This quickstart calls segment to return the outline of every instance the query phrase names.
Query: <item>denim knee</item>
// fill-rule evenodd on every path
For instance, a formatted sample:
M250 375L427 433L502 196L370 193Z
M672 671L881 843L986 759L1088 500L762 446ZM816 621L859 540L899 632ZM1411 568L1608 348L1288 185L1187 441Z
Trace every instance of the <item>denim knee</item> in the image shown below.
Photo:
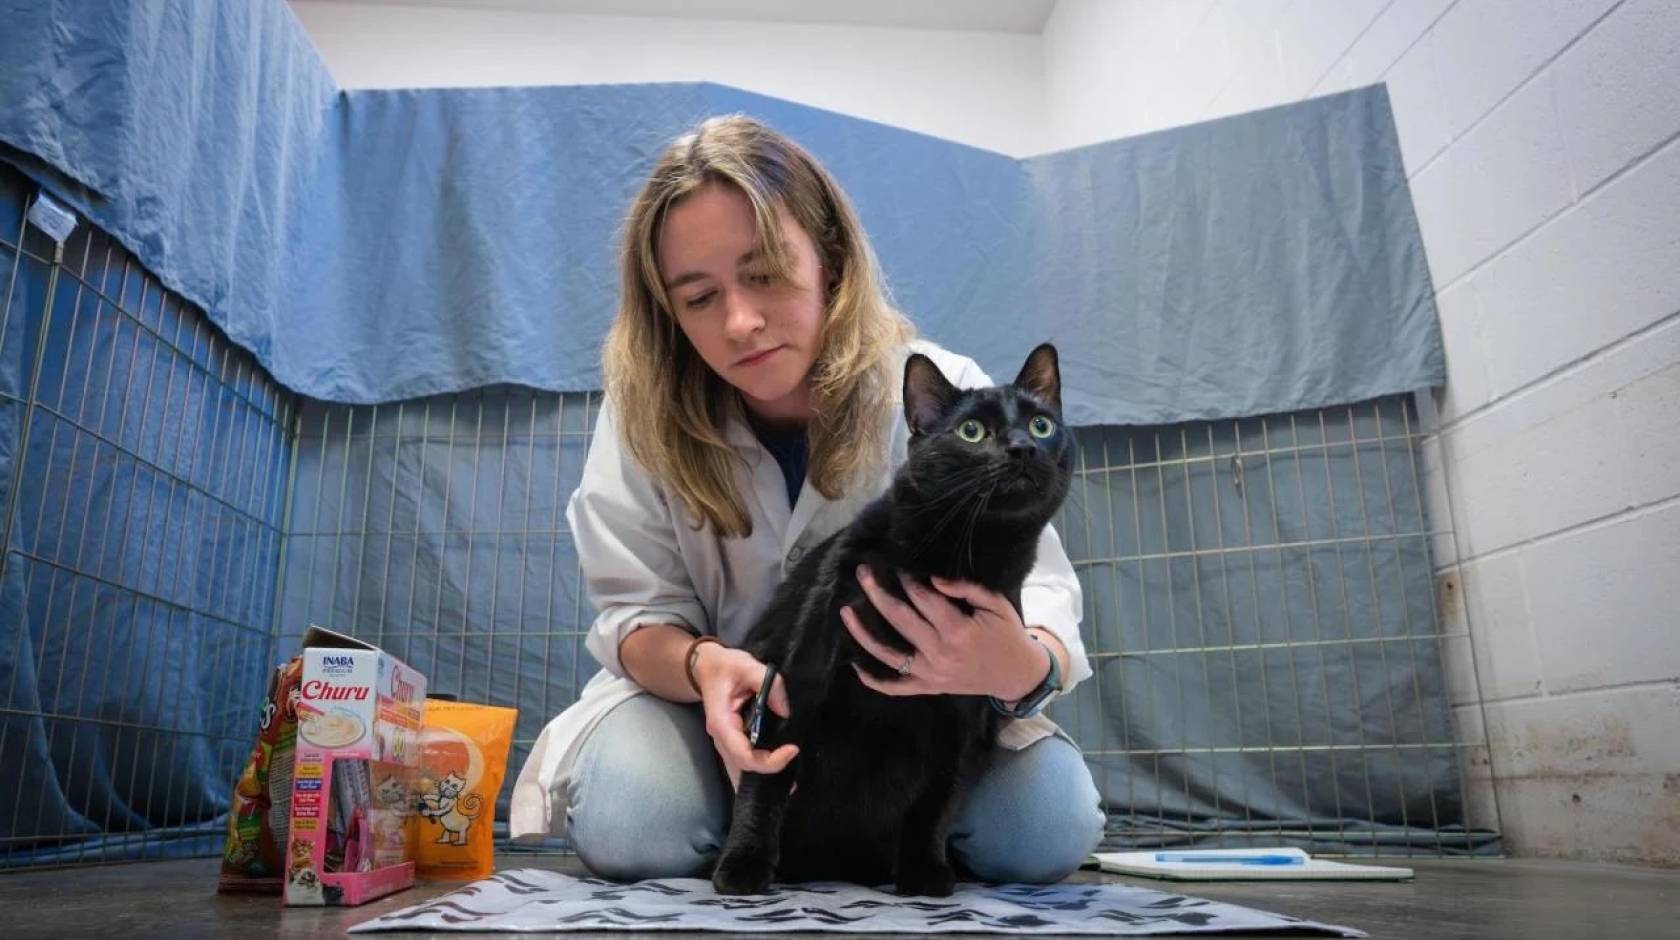
M676 705L646 694L621 704L601 720L583 743L568 788L567 834L584 866L599 877L625 881L662 877L693 877L705 874L721 849L728 827L728 786L697 707Z
M1048 883L1059 881L1078 869L1101 840L1106 822L1092 777L1078 749L1059 737L1049 737L1019 751L999 750L990 769L978 782L958 814L950 845L957 860L975 877L992 882Z

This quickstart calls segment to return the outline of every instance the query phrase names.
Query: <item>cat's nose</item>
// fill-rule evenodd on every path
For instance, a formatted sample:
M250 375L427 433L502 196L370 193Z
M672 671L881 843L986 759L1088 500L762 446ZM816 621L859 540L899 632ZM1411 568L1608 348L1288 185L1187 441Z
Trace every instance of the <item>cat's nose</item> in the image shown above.
M1018 429L1012 429L1005 442L1006 453L1012 458L1017 460L1026 459L1032 456L1036 450L1036 446L1031 437L1025 432Z

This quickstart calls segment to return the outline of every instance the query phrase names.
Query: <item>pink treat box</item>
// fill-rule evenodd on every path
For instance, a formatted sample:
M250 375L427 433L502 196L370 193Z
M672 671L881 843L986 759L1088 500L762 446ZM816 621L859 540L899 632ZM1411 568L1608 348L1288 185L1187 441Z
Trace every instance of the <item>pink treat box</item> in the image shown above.
M413 885L415 872L411 849L415 832L412 806L407 798L409 775L421 757L420 736L427 678L382 649L313 625L304 636L303 666L298 703L299 724L294 766L284 899L291 906L357 905ZM335 774L346 775L340 786L345 831L333 836L344 844L342 870L326 871Z

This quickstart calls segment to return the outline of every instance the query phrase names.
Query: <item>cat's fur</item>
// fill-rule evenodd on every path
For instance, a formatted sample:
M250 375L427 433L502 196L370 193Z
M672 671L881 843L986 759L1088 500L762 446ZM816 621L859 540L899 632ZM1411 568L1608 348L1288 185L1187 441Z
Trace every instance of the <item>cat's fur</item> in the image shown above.
M1021 587L1035 560L1039 536L1064 499L1070 477L1072 434L1061 425L1059 370L1054 346L1037 347L1012 385L963 391L952 386L928 357L911 355L904 373L904 405L911 432L908 460L895 473L890 489L793 568L742 647L783 673L792 712L785 722L768 715L760 748L795 742L802 750L779 775L743 775L728 840L713 874L714 886L723 893L761 893L772 878L785 882L834 878L869 884L894 883L903 894L950 895L956 878L945 849L952 818L993 748L999 717L984 696L885 696L862 685L853 670L854 662L880 679L897 679L896 671L864 651L845 629L838 611L851 604L872 636L902 653L911 647L872 607L856 581L856 566L867 563L883 589L904 600L899 573L925 585L932 576L975 582L1008 598L1019 612ZM977 444L965 441L956 432L970 419L981 421L987 436ZM1041 439L1030 432L1030 421L1041 416L1053 421L1053 433Z

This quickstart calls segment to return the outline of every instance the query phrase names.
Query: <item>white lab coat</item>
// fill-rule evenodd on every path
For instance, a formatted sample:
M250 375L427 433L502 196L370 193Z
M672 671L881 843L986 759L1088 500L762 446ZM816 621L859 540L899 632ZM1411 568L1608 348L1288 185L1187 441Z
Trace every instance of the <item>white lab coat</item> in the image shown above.
M567 780L581 743L602 716L643 690L627 676L617 654L621 640L640 625L670 622L738 645L768 602L778 582L803 554L849 523L864 505L885 490L892 470L907 457L908 431L900 406L890 417L890 466L878 479L833 502L806 483L790 511L782 470L741 418L731 419L724 436L745 458L736 483L747 501L754 531L747 538L724 538L690 525L679 502L668 500L661 488L620 446L609 401L601 411L579 486L566 508L589 598L599 613L585 639L586 647L603 668L587 683L578 700L545 726L518 777L511 796L510 833L516 840L565 835ZM1079 633L1082 591L1054 529L1048 526L1039 544L1038 560L1022 591L1023 621L1054 632L1071 656L1064 689L1092 674ZM973 361L921 340L906 349L928 355L958 387L983 387L994 383ZM1019 749L1056 731L1056 726L1042 714L1029 719L1005 721L999 745Z

